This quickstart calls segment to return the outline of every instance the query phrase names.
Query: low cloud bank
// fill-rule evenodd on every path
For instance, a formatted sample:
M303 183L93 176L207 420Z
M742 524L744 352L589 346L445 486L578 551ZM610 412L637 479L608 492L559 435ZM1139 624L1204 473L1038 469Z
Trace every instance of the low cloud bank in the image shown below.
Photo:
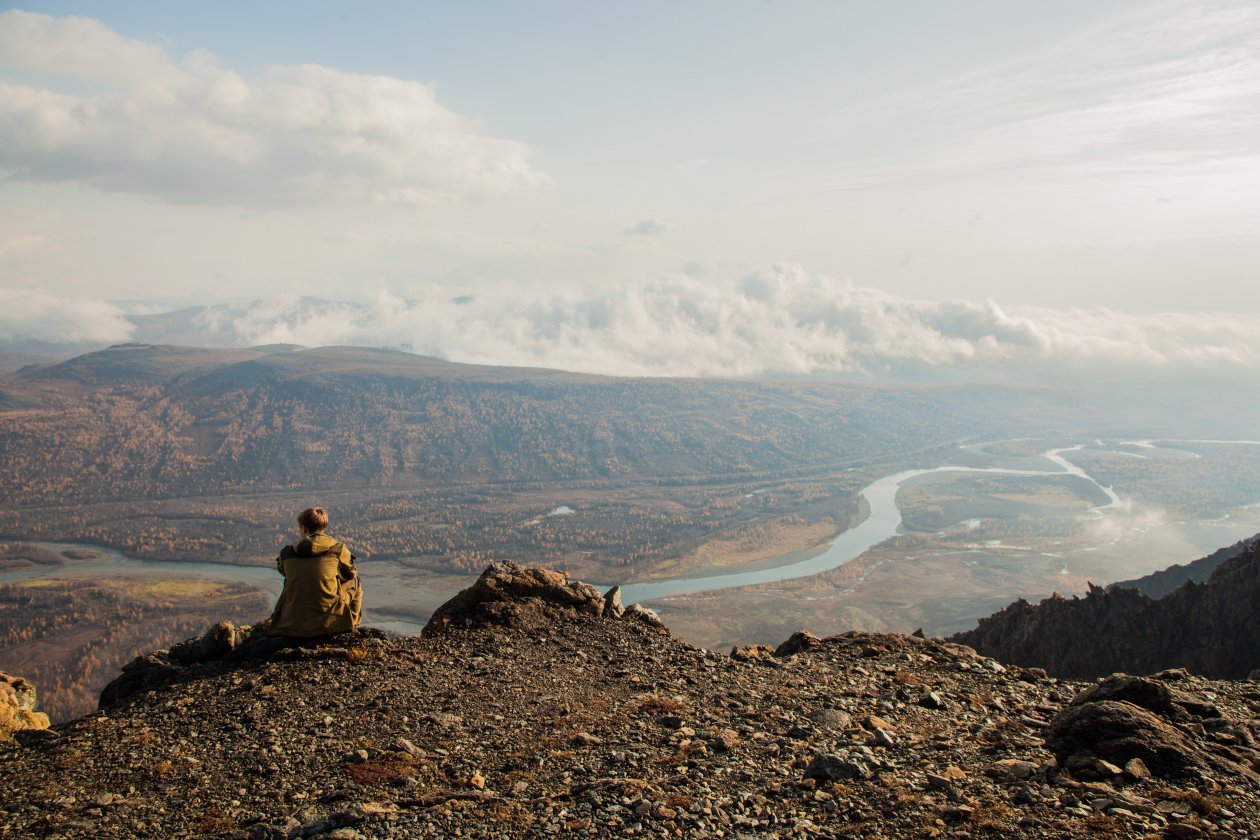
M520 142L487 136L477 121L444 107L428 84L386 76L353 74L317 65L273 66L252 77L222 66L213 54L199 49L177 59L155 44L129 39L86 17L59 18L13 10L0 13L0 70L40 82L0 82L0 165L25 181L79 181L105 191L147 194L182 203L285 204L314 201L368 201L406 204L507 193L545 180L528 165L529 148Z
M41 293L5 293L0 338L124 340L226 346L273 344L383 346L469 363L536 366L615 375L677 376L844 375L920 381L1087 382L1120 378L1161 382L1173 378L1254 382L1260 363L1260 317L1216 314L1135 315L1108 310L1004 307L993 301L919 301L809 273L796 264L782 264L739 278L677 276L601 289L560 289L543 295L530 290L433 290L409 300L384 293L354 303L302 298L262 300L246 306L214 306L161 314L128 315L104 302L57 301Z
M14 290L0 288L0 345L22 343L85 344L115 343L130 340L137 329L120 307L103 301L79 298L64 298L39 290Z

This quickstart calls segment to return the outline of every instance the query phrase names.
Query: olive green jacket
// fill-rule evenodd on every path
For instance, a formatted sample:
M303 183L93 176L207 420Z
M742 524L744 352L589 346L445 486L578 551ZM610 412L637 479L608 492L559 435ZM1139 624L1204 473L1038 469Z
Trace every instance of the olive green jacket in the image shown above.
M310 637L347 631L356 627L361 619L361 592L353 555L345 546L328 535L318 533L307 536L293 546L285 546L277 559L277 569L285 578L283 590L275 606L270 623L270 632L274 634L301 637Z

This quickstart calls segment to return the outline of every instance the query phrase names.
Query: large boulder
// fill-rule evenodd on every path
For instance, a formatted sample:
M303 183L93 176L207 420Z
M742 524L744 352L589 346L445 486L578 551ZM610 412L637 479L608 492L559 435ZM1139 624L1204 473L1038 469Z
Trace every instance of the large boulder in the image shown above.
M188 665L225 658L251 640L254 628L247 626L239 626L230 621L222 620L209 629L203 636L187 640L170 648L170 658L181 665ZM255 638L255 643L261 640Z
M37 697L35 687L26 679L8 674L0 671L0 742L12 740L15 732L27 730L45 730L51 725L48 716L44 713L35 711Z
M822 644L822 640L816 635L803 629L796 632L774 650L773 656L780 658L791 657L803 651L809 650Z
M566 573L546 569L526 567L511 561L498 561L487 567L475 583L437 608L424 628L425 635L453 627L494 625L519 629L534 629L545 626L559 616L598 619L620 619L645 623L657 628L663 627L655 613L639 604L622 607L619 588L615 587L604 594L590 584L569 579Z
M1047 744L1055 754L1059 765L1086 776L1100 759L1122 767L1134 758L1140 759L1155 777L1170 779L1194 778L1206 772L1210 763L1195 742L1158 716L1132 703L1106 700L1070 706L1054 718L1048 734Z
M570 581L566 573L538 568L527 568L512 561L499 561L485 569L473 586L460 592L435 610L423 632L427 634L450 625L494 625L530 629L545 625L549 621L547 612L601 618L605 608L604 598L596 588L583 582Z
M1203 735L1206 728L1234 723L1224 719L1213 704L1153 679L1116 674L1085 690L1051 721L1046 741L1060 765L1074 773L1089 777L1102 761L1121 768L1136 758L1156 777L1173 780L1209 777L1220 774L1260 778L1251 765L1255 758L1245 746L1225 750Z
M1114 674L1083 690L1074 700L1074 704L1094 703L1106 701L1131 703L1169 720L1186 721L1198 718L1218 718L1222 715L1214 705L1168 685L1168 678L1175 676L1179 672L1164 672L1165 680L1122 674Z

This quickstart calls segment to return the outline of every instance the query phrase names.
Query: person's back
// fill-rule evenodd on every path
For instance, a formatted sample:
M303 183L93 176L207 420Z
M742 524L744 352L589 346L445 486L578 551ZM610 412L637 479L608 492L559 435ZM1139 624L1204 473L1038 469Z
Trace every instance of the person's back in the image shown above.
M356 628L361 619L361 592L353 555L342 543L322 532L328 523L327 514L320 508L310 508L297 517L303 538L293 546L284 546L277 560L277 568L285 579L283 591L278 599L270 621L270 633L300 637L311 637L347 631Z

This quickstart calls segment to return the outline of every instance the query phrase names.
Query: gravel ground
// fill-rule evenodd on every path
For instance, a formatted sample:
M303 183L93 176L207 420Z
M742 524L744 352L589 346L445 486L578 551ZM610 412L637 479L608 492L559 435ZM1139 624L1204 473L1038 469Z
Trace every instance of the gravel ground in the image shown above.
M852 633L821 640L799 633L775 655L763 647L727 655L696 649L642 620L601 618L546 606L524 627L452 623L426 637L391 637L370 629L297 646L235 651L184 667L138 663L163 678L109 709L0 747L0 837L511 837L544 835L686 837L1235 837L1260 836L1259 686L1251 682L1206 681L1180 672L1107 689L1109 705L1132 710L1117 691L1173 692L1173 710L1156 722L1187 756L1183 763L1133 760L1103 749L1116 732L1098 732L1098 753L1079 753L1092 731L1068 733L1078 752L1057 760L1052 748L1072 699L1093 683L1062 682L1034 669L1006 668L959 645L898 635Z

